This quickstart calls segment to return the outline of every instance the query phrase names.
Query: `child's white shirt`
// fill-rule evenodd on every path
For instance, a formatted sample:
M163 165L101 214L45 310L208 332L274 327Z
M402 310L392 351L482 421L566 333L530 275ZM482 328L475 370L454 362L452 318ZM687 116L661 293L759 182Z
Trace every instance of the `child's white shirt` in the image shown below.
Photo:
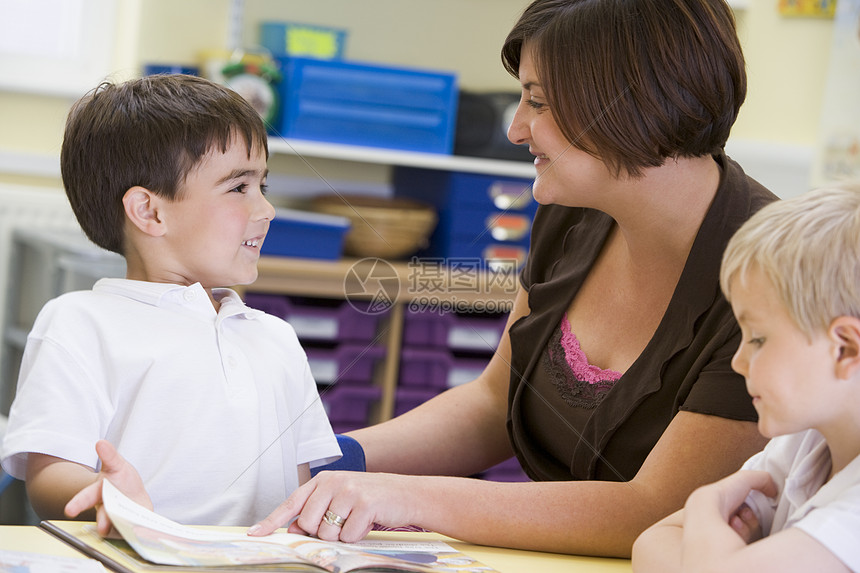
M826 482L831 469L830 450L822 435L814 430L776 437L770 441L763 451L751 458L744 464L743 469L768 471L779 489L775 501L754 490L746 500L760 520L765 535L770 535L791 527L801 529L826 547L853 571L860 571L860 456Z
M49 302L41 311L28 338L2 453L3 468L15 477L23 478L29 451L47 454L97 469L99 464L94 448L97 439L109 439L140 473L157 512L186 524L251 525L267 515L298 486L298 464L322 465L341 455L320 399L303 351L292 327L282 320L245 306L237 294L229 289L215 289L221 307L217 313L201 285L184 286L102 278L91 291L71 292Z

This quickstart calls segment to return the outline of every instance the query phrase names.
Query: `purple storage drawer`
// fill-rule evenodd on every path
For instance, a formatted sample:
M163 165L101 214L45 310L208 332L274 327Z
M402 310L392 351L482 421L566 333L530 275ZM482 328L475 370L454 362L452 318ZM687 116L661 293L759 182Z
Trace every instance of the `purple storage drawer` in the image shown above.
M493 352L497 347L501 339L507 319L507 316L494 316L486 317L479 315L453 315L448 315L451 319L447 337L447 346L452 349L459 350L474 350L488 352Z
M365 342L373 341L377 335L380 323L388 314L376 311L372 313L368 311L372 301L350 301L343 304L339 312L340 326L338 340Z
M301 340L350 341L370 342L375 338L381 315L368 314L361 312L359 308L348 302L343 301L292 299L287 320L292 324Z
M330 420L333 432L337 434L342 434L363 428L367 427L370 424L366 421L358 422L345 422L334 420Z
M396 393L394 417L398 416L432 398L438 394L440 390L429 388L397 388Z
M455 350L473 350L485 352L491 352L495 350L501 338L507 319L507 315L479 315L440 314L433 312L418 312L406 311L404 319L404 330L403 339L404 345L440 347Z
M244 295L244 302L248 307L260 310L272 315L286 320L289 313L290 307L289 302L286 297L279 295L249 292Z
M446 383L448 387L454 387L472 381L480 375L489 363L490 357L472 358L454 356L452 359L451 367L448 372Z
M303 340L338 342L345 341L370 342L375 338L380 321L385 314L363 312L370 302L351 302L329 299L309 299L271 294L248 292L244 297L247 305L286 320L292 325L298 337Z
M404 314L403 333L403 345L442 348L446 347L448 328L448 315L431 312L415 312L407 309Z
M517 482L532 481L525 473L516 457L512 457L507 460L488 469L481 475L482 479L490 481L513 482Z
M369 420L371 406L381 398L381 389L374 386L333 385L320 391L321 398L329 418L332 424L356 424L356 428L366 426Z
M462 357L453 355L450 351L436 348L420 348L404 347L401 352L399 384L408 387L427 387L441 389L456 386L474 379L483 371L489 361L489 357Z
M320 384L334 384L369 385L373 381L375 370L382 365L385 355L385 347L354 344L342 344L333 348L325 348L306 346L305 350L312 373L316 382Z
M410 387L434 387L441 390L447 386L448 373L451 367L451 356L446 350L431 348L416 348L406 347L402 349L399 372L399 385Z

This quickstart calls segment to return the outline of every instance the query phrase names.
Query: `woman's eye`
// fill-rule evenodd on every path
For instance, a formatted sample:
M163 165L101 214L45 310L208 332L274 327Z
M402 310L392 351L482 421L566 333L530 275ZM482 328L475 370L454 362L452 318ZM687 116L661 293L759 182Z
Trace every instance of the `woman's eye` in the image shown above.
M751 338L748 343L757 346L761 346L764 342L765 341L764 337L757 337L755 338Z
M528 105L534 109L539 111L544 109L546 107L546 103L538 102L532 99L528 99L529 100L526 100L527 105Z

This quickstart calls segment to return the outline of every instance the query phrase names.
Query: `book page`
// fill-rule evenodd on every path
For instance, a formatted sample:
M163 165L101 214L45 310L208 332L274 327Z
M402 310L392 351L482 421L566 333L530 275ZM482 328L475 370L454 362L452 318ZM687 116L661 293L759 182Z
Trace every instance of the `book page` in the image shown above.
M440 569L447 570L484 572L493 570L476 562L442 542L420 543L387 542L381 541L352 544L329 542L298 534L278 533L264 537L253 537L185 526L152 512L129 499L106 479L103 484L103 504L115 528L132 548L145 560L162 565L206 567L295 563L316 566L322 570L345 572L365 570L380 570L425 573Z
M437 570L462 573L487 573L494 572L496 570L477 561L473 558L455 549L446 543L441 541L406 542L383 540L363 540L348 546L370 553L387 556L406 561L423 564L432 569Z

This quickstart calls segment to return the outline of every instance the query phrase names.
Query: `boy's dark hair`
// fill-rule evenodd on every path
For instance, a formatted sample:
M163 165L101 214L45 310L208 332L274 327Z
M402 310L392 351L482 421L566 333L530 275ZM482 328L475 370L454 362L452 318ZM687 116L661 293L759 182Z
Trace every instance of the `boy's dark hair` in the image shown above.
M528 41L538 77L551 112L565 137L577 148L602 159L617 174L623 171L634 177L644 168L662 165L666 158L699 156L717 153L723 148L746 94L745 64L731 9L724 0L535 0L525 11L506 39L501 53L504 66L513 76L518 78L521 48Z
M124 255L124 233L125 217L122 198L130 187L140 186L171 200L176 198L187 176L204 155L214 149L225 151L235 136L241 137L248 148L249 158L253 149L262 149L268 159L267 132L257 111L236 92L202 78L185 75L156 75L117 84L105 82L76 102L68 116L61 153L61 169L65 190L78 221L90 240L105 249Z

